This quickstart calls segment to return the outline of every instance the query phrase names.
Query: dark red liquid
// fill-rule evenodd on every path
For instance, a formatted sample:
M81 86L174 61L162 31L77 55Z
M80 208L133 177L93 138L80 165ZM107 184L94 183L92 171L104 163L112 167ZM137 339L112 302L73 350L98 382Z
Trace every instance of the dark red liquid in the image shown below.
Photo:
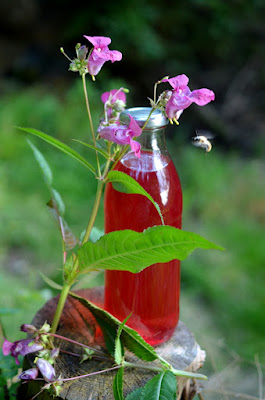
M155 264L136 274L120 271L106 271L105 278L105 308L122 321L132 312L127 324L138 331L150 344L155 345L167 340L171 337L178 322L179 314L180 268L180 260L174 260L168 263ZM172 161L163 155L146 151L141 153L140 160L135 157L133 153L128 153L121 162L117 164L116 169L126 173L138 181L160 206L165 223L181 229L182 199L182 193L179 178ZM125 194L114 190L111 184L107 184L105 195L105 232L108 233L115 230L130 229L140 232L148 227L161 224L161 220L153 204L143 196L134 194Z

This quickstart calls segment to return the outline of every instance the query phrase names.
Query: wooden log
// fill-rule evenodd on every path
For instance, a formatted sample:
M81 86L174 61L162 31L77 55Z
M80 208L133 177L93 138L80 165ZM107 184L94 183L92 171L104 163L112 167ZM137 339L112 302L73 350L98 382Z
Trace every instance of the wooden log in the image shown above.
M103 336L91 313L81 304L76 300L69 296L66 303L58 328L57 333L68 338L105 351ZM174 368L196 372L203 364L205 357L205 353L196 342L192 334L185 325L180 321L171 339L167 342L156 347L157 353L172 364ZM59 399L74 400L114 400L112 387L114 377L117 371L111 371L81 379L68 381L64 383ZM80 363L80 358L63 352L56 360L56 375L65 378L82 375L109 368L113 366L111 362L91 360ZM140 369L126 368L124 375L124 396L142 386L156 374L148 370ZM46 303L42 309L38 311L31 323L37 327L42 326L45 321L51 324L58 300L58 295ZM178 378L178 394L177 399L191 400L199 390L198 383L186 378ZM101 307L104 301L103 296L103 288L98 288L78 290L77 294L88 299ZM34 381L20 386L18 399L29 400L41 389L40 382ZM83 354L82 348L71 343L56 339L55 346L65 351L79 354ZM147 364L128 351L126 351L126 361ZM48 400L53 398L46 390L37 397L38 400ZM28 356L24 361L24 369L33 365L34 358ZM161 365L156 360L153 365Z

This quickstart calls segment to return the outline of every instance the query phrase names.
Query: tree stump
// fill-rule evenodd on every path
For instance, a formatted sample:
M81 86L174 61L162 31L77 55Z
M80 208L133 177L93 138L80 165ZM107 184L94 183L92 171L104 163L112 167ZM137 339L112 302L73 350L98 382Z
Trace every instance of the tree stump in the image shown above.
M100 330L92 314L81 304L69 295L57 330L58 334L93 347L104 349L104 341ZM205 353L196 342L192 334L184 324L180 321L171 339L155 348L158 354L172 364L174 368L195 372L202 366L205 359ZM117 371L109 371L101 374L65 382L60 395L57 399L76 400L114 400L112 388L114 377ZM66 353L60 353L55 365L56 375L65 378L82 375L112 367L111 362L91 360L80 363L80 358ZM150 370L126 368L124 374L124 397L132 391L142 386L156 374ZM58 295L46 303L42 309L38 311L31 323L37 327L42 326L45 321L51 324L58 300ZM178 378L178 392L177 399L191 400L200 389L199 383L186 378ZM104 302L103 287L89 289L85 289L75 292L80 296L84 297L102 307ZM41 386L39 380L20 385L18 399L29 400L40 390ZM71 343L57 339L53 343L61 349L72 353L83 354L82 348ZM148 364L138 358L133 354L126 350L126 361ZM33 365L34 356L30 355L24 359L24 369ZM47 400L52 398L46 390L37 397L38 400ZM156 360L152 365L161 365Z

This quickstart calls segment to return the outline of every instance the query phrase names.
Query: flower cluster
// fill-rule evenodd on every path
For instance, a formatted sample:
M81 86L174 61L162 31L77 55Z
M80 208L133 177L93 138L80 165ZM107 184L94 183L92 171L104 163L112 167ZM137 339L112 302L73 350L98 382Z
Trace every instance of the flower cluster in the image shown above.
M59 354L59 349L48 349L48 342L46 334L50 331L50 326L46 323L39 329L29 324L22 325L20 329L22 331L32 335L33 339L24 339L13 342L11 342L5 339L2 347L3 355L5 356L10 355L15 358L16 364L19 365L18 355L24 356L33 353L37 353L34 362L36 366L21 373L18 378L25 380L35 380L40 372L43 377L47 382L51 382L55 380L55 371L53 366L55 359Z
M122 60L122 53L116 50L110 50L108 46L111 42L111 40L109 37L95 36L83 36L94 46L89 53L89 54L87 59L88 48L84 45L76 44L76 52L77 58L71 60L64 52L63 48L61 48L61 52L69 59L70 63L69 69L74 72L78 72L82 75L88 73L90 74L93 80L95 80L95 76L99 73L102 67L107 60L113 62Z
M171 123L175 122L178 123L178 120L184 109L188 108L193 102L200 106L204 106L215 99L215 95L213 91L206 88L198 89L193 91L192 92L188 86L189 78L184 74L182 74L172 78L165 78L157 82L158 83L168 82L171 86L173 90L163 92L160 96L156 104L152 100L151 104L156 108L161 108Z

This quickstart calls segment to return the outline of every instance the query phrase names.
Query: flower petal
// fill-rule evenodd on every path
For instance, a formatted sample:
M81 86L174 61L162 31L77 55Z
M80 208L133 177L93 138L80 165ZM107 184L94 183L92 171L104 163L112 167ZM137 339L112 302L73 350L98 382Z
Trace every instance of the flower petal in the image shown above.
M173 88L174 89L180 89L182 90L188 85L189 79L185 74L182 74L175 77L167 79L164 79L160 82L168 82Z
M107 46L111 43L111 39L109 37L99 36L88 36L84 35L85 38L90 41L95 48L98 48Z
M142 131L142 130L137 123L133 118L133 116L132 118L130 114L129 116L130 118L129 129L133 132L133 136L136 136L137 137L141 135Z
M10 353L12 349L14 344L13 343L8 341L8 340L4 338L4 341L2 347L2 351L4 356L6 356Z
M135 156L139 158L140 158L140 154L141 144L138 142L131 139L130 142L131 150L135 152Z
M192 91L189 97L190 99L198 105L201 106L203 106L207 104L215 99L215 95L213 91L206 88L201 88L203 89L199 89Z

